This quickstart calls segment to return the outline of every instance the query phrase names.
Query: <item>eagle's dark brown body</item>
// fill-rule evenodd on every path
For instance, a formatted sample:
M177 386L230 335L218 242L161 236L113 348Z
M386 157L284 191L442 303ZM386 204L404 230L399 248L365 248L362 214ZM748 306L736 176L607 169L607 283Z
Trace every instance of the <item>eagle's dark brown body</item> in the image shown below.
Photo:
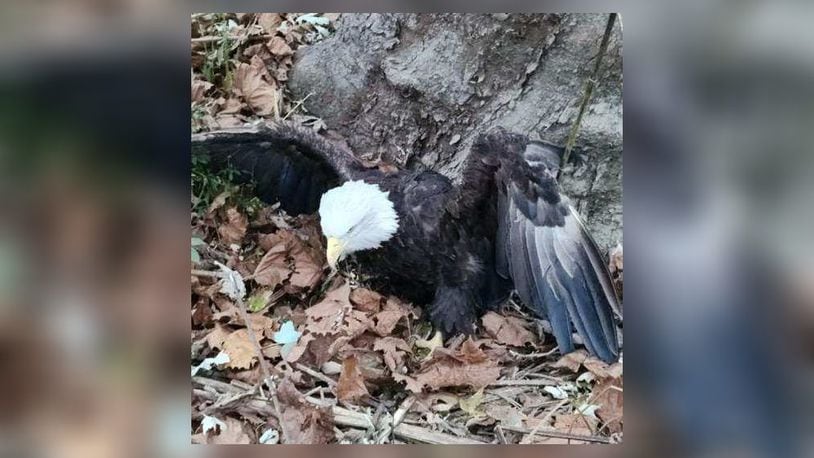
M465 165L460 186L436 172L406 170L390 173L364 167L354 156L310 132L287 124L279 124L253 132L238 131L204 134L193 140L193 149L210 156L215 164L228 162L255 182L261 197L270 202L279 200L283 208L292 213L316 212L321 194L347 180L365 180L388 192L400 220L396 235L376 249L355 254L360 270L374 277L379 286L421 305L427 305L432 322L447 333L471 332L479 315L503 302L514 289L530 308L549 321L562 353L573 351L572 330L580 334L588 350L607 362L617 360L619 352L614 315L617 300L601 255L574 212L560 194L555 177L558 157L551 147L499 129L476 139Z

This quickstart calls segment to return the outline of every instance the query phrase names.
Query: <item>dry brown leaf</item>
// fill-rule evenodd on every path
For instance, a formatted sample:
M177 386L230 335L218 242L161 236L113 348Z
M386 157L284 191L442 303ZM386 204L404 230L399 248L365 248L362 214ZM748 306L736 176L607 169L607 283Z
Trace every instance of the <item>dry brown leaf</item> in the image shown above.
M191 102L200 102L204 100L206 92L213 87L212 83L206 81L195 79L193 79L191 85Z
M250 340L247 329L241 329L231 333L224 342L223 346L223 350L229 356L230 360L226 367L237 369L249 369L256 355L254 347Z
M350 294L350 300L355 306L355 308L364 312L370 312L375 313L380 311L384 298L381 294L366 288L355 288Z
M261 116L278 115L278 103L279 101L276 82L270 76L263 61L258 55L252 56L250 64L243 63L239 63L234 75L234 89L255 112L256 114Z
M418 384L435 389L454 386L469 386L474 388L478 388L486 386L496 381L500 374L500 368L495 364L487 362L475 364L463 364L457 363L453 360L446 360L435 364L431 366L426 370L415 377Z
M293 51L283 38L277 36L273 36L267 44L267 47L272 54L279 56L292 55Z
M591 356L583 360L582 364L586 369L596 376L597 379L618 378L623 375L623 367L621 362L617 362L610 365L595 357Z
M226 199L231 195L231 191L224 191L215 197L207 210L207 214L214 214L215 211L220 208L226 203Z
M576 351L569 353L561 357L558 361L553 364L553 367L558 368L565 368L575 373L579 370L580 365L587 359L588 355L585 350L580 349Z
M263 346L262 351L263 355L267 358L273 360L281 356L281 346L275 343L271 343Z
M561 432L577 435L593 435L596 429L597 423L595 419L591 417L577 413L573 414L565 414L555 415L555 419L554 428Z
M500 421L501 425L506 426L518 427L522 426L527 416L514 406L506 404L490 403L486 405L485 410L486 415L496 420Z
M287 435L285 444L325 444L335 440L333 415L330 407L316 407L306 402L301 394L287 377L281 381L277 390L282 412L282 421Z
M470 336L462 343L458 354L461 361L472 364L476 364L489 361L488 355L480 349L479 344L474 342Z
M240 127L245 123L245 119L240 116L229 114L219 114L214 118L213 118L209 124L212 128L223 129L227 129L231 128Z
M235 98L230 98L226 99L222 99L221 107L217 115L238 114L244 106L244 103Z
M288 354L284 358L286 362L292 363L298 361L303 355L309 347L309 343L311 343L315 338L313 334L307 334L300 337L297 343Z
M483 325L488 334L501 344L521 347L528 343L534 344L536 340L534 334L524 327L523 320L513 317L509 317L503 316L494 312L490 312L482 317Z
M272 34L277 32L277 27L281 24L283 20L279 13L261 13L257 15L258 24L268 33Z
M402 339L393 337L384 337L375 341L373 348L376 351L381 351L386 365L393 373L400 373L405 361L405 356L411 352L410 345Z
M208 298L200 296L193 307L191 315L191 319L193 327L197 327L205 325L209 323L213 320L213 313Z
M305 310L308 318L307 329L310 333L319 334L337 333L344 328L345 315L352 309L349 301L350 287L348 283L344 283L342 286L329 292L321 302Z
M420 381L414 377L398 373L392 373L391 375L396 382L401 382L405 383L405 389L413 393L421 393L424 386L423 382Z
M260 313L248 313L249 319L251 323L251 326L257 337L262 340L263 336L267 337L271 337L274 331L274 327L276 326L276 320Z
M244 236L245 236L248 225L248 220L245 215L241 214L236 208L231 207L226 210L227 221L218 227L218 232L224 242L228 244L240 244Z
M388 381L390 372L385 365L382 355L378 352L364 350L354 349L346 353L356 357L358 362L358 366L363 378L366 382L378 383L379 382Z
M318 250L311 247L307 246L297 238L290 251L290 255L293 259L294 267L294 271L289 280L289 284L293 287L297 288L310 290L319 284L323 276L324 255Z
M603 422L610 433L622 432L623 420L623 383L621 378L617 379L607 379L596 385L593 390L594 396L591 403L599 405L599 409L596 412L597 417Z
M374 332L381 336L386 336L390 334L404 315L403 312L395 310L386 310L378 313L373 316L375 324L373 328Z
M470 386L477 389L488 385L497 380L500 375L500 368L497 363L489 358L470 337L469 338L461 344L459 349L454 351L444 348L436 348L431 359L424 364L425 369L415 377L419 384L435 389L452 386Z
M285 232L280 230L278 233L272 234L261 238L261 246L265 243L270 243L272 239L276 242L270 246L255 270L253 276L254 280L259 284L272 287L276 287L291 275L291 271L287 259L288 245L280 234Z
M229 333L223 325L216 323L212 331L210 331L206 338L206 341L210 348L217 349L222 349L224 344L228 337Z
M344 359L342 366L342 371L336 386L336 393L338 400L346 402L357 401L369 395L362 373L359 367L357 358L354 354Z

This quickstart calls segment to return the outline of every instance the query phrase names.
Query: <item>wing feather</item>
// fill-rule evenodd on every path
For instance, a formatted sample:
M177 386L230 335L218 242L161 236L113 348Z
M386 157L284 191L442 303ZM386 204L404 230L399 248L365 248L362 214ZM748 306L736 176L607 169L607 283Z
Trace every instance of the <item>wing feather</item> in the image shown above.
M232 167L238 171L242 180L253 182L259 197L270 203L279 201L283 209L292 214L316 212L322 194L329 189L355 177L364 168L350 152L329 142L310 130L285 122L279 122L265 126L209 132L191 136L193 154L206 155L214 168Z
M560 351L566 353L575 349L571 333L575 330L580 335L589 352L608 362L618 360L619 348L613 312L619 309L608 271L598 249L576 213L560 193L556 180L546 161L534 160L530 163L523 156L529 144L527 137L498 130L477 139L472 150L482 162L490 164L497 163L495 174L498 186L498 227L496 232L497 274L509 273L519 297L540 316L549 320Z

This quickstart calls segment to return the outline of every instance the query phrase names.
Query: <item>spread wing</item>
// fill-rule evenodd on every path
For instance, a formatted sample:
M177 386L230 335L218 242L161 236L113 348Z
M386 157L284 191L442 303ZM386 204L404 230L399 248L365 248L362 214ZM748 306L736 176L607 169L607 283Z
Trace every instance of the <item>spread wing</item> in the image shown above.
M497 131L479 139L473 147L473 153L481 155L483 162L494 164L496 181L498 225L496 239L497 273L505 278L511 278L519 297L540 316L548 319L560 350L563 354L574 350L572 328L580 335L588 351L606 362L618 360L619 347L613 313L618 310L618 302L607 268L597 247L577 214L560 193L554 174L545 161L528 161L523 157L529 148L538 148L523 136Z
M207 156L210 165L216 168L230 167L237 171L240 179L254 183L259 197L269 203L280 202L282 208L291 214L312 213L318 209L320 197L326 191L353 177L361 167L357 159L349 152L329 142L312 131L290 123L279 122L265 126L208 132L192 135L192 154Z

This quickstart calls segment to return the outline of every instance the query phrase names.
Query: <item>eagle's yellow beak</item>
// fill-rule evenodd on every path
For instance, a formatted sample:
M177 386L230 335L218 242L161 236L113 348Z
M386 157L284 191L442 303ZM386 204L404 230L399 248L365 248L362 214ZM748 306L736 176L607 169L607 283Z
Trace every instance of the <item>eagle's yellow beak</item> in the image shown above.
M327 237L327 248L326 253L327 261L332 270L336 270L338 262L343 259L345 254L344 247L344 243L340 240L336 238L332 237Z

